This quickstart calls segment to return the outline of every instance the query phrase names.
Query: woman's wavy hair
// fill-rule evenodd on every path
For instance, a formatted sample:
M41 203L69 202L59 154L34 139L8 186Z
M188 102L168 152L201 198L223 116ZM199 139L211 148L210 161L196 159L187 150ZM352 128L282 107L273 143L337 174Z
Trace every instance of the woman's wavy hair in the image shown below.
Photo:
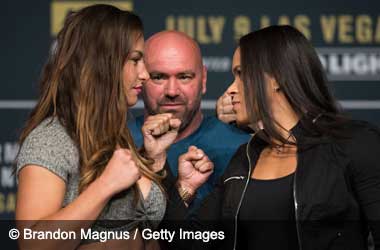
M279 89L285 96L291 107L301 120L303 127L309 131L312 136L330 135L339 136L339 127L346 119L328 87L328 81L322 65L316 52L310 43L301 32L291 26L286 25L282 26L271 26L245 35L239 41L241 56L241 65L244 94L249 120L253 125L261 120L265 129L263 133L259 133L261 138L272 144L274 139L285 144L289 144L288 138L283 138L276 127L280 126L272 117L267 96L267 87L266 76L273 77L279 85Z
M128 11L124 11L109 5L93 5L72 13L67 16L63 27L57 37L55 45L42 72L40 83L40 92L38 102L32 112L20 137L20 145L34 128L47 118L58 119L77 146L79 151L80 159L79 163L81 175L79 190L81 192L102 173L117 146L129 149L143 175L159 184L161 177L153 172L150 168L152 160L143 157L136 148L127 126L127 102L125 94L122 75L123 67L135 42L143 36L143 26L139 17ZM135 195L137 190L135 186Z

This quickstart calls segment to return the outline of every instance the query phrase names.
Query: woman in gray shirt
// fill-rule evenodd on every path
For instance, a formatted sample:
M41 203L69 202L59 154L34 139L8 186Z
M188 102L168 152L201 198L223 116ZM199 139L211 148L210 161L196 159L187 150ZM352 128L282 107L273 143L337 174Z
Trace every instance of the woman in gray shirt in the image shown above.
M21 146L17 160L17 175L19 184L16 211L16 219L20 229L36 232L44 239L52 239L46 232L67 232L70 240L63 240L64 236L53 240L27 240L22 234L19 243L21 249L132 249L155 248L159 244L143 240L140 231L147 228L155 229L164 215L166 204L166 199L160 182L164 176L158 174L163 168L166 158L166 149L175 138L180 121L167 114L158 115L150 125L143 128L143 134L149 136L142 151L137 150L131 138L126 123L127 109L136 103L143 84L150 78L143 61L144 43L142 25L140 18L128 11L123 11L108 5L93 5L67 16L64 26L58 35L56 44L42 72L40 94L38 102L26 124L20 139ZM170 128L173 133L162 143L154 136L166 133Z

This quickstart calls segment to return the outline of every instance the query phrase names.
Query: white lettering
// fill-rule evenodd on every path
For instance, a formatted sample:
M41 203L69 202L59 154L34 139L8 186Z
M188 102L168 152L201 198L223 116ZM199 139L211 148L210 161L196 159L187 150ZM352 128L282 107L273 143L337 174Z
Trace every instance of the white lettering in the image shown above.
M76 235L74 231L64 231L60 229L58 229L54 231L35 231L29 228L24 228L23 233L23 238L25 239L29 239L36 240L34 239L43 240L61 240L76 239Z
M225 238L223 230L218 232L216 231L186 231L181 228L180 229L180 239L187 240L185 239L201 240L204 242L208 242L211 240L222 240Z
M231 61L229 57L215 57L209 56L211 57L205 57L203 58L203 62L209 72L229 72L231 67Z
M5 187L12 188L13 188L15 184L14 182L15 179L13 175L12 174L13 171L11 167L1 167L1 185L4 189Z
M95 240L99 241L103 243L109 240L127 240L131 237L130 236L128 231L94 231L90 228L86 230L85 229L81 229L81 239L84 240L84 239L89 240Z
M25 227L24 232L23 238L26 239L32 239L32 230L28 228L26 228Z
M7 163L13 163L17 155L19 147L17 143L6 142L4 145L4 162Z
M321 62L327 73L330 80L337 80L341 81L350 80L380 80L380 53L376 52L365 52L357 51L337 52L329 52L319 53L319 57Z
M145 229L143 230L142 231L142 235L143 239L148 240L167 240L168 242L172 242L174 238L175 232L170 232L170 231L166 229L162 229L159 231L153 231L150 229Z

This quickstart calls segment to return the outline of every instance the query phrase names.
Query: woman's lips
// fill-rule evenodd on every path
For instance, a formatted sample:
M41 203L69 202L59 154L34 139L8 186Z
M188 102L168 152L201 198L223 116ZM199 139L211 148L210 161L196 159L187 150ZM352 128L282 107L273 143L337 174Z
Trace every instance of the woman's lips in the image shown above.
M237 101L233 101L232 104L234 106L239 104L241 103Z
M142 86L137 86L135 87L132 88L138 93L136 94L140 94L142 90Z
M233 102L232 103L233 107L232 107L234 111L234 112L238 112L240 106L240 102L235 102L237 101Z

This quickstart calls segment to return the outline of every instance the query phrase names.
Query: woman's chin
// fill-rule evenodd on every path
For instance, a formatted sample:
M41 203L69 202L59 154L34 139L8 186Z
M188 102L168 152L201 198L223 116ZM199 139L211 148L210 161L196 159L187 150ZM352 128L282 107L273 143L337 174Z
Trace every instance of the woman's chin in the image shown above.
M131 108L137 104L137 100L133 101L128 100L127 103L128 108Z

